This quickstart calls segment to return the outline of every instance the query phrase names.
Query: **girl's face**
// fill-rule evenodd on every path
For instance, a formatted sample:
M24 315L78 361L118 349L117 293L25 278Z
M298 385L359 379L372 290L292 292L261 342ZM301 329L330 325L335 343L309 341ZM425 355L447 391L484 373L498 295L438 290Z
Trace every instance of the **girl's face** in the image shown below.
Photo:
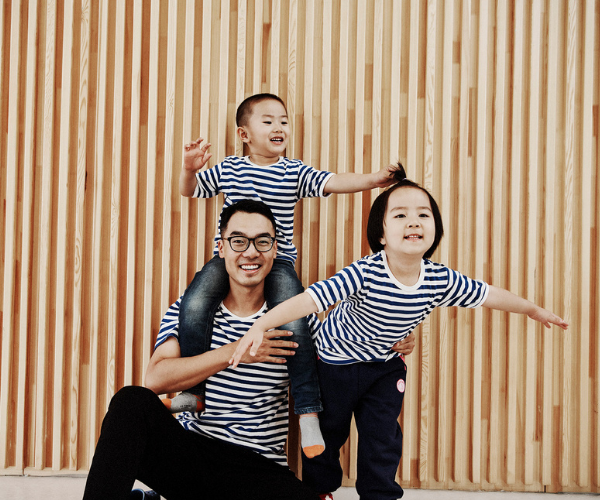
M436 231L434 218L429 199L426 193L417 188L409 187L395 189L389 197L383 225L384 229L384 235L381 241L387 254L391 256L402 257L412 256L421 258L433 244Z

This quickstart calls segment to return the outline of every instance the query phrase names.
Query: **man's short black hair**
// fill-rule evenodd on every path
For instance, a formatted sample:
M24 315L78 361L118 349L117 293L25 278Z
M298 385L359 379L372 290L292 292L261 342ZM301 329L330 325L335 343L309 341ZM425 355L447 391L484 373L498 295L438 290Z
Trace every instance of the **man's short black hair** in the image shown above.
M277 225L274 216L271 210L264 202L250 199L244 199L233 204L223 209L220 218L220 231L221 235L224 233L231 218L236 212L241 212L252 214L256 213L265 217L272 223L273 229L276 235Z
M378 252L384 249L381 240L384 235L384 221L389 198L392 192L397 189L407 187L419 189L425 193L429 199L435 224L435 231L434 242L424 255L424 258L429 259L437 248L443 235L443 223L441 214L438 206L435 200L428 190L413 181L406 178L406 174L404 168L399 161L394 172L394 178L397 182L377 197L373 203L369 216L367 227L367 238L370 246L373 252Z
M236 124L238 127L247 125L248 119L252 113L252 109L254 105L265 100L275 100L282 104L287 114L287 109L282 99L276 95L268 93L260 93L248 97L238 106L236 114Z

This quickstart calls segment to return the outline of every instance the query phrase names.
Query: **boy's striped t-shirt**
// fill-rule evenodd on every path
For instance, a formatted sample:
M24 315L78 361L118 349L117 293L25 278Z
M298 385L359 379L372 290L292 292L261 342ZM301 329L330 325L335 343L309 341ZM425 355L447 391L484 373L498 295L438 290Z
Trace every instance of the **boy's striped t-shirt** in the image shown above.
M178 415L178 420L187 429L209 437L229 442L249 448L282 465L287 465L284 447L288 430L288 394L289 378L286 364L265 363L239 364L235 370L227 368L208 378L206 384L205 411L201 413L185 412ZM241 318L233 314L221 303L214 318L211 350L240 339L255 321L266 312L266 304L255 314L246 318ZM180 297L169 309L162 319L155 349L171 337L178 339ZM316 316L312 315L308 323L314 333L320 325Z
M307 289L321 312L337 302L341 301L328 315L316 337L316 344L320 359L331 364L348 364L363 361L385 361L400 354L390 350L394 343L404 338L437 307L455 306L472 308L481 305L487 297L489 287L485 282L472 279L443 265L422 259L419 281L414 286L405 286L394 277L388 266L385 250L358 260L345 268L329 279L315 283Z
M272 211L277 223L278 258L282 258L295 263L297 251L292 242L293 238L294 210L296 203L303 198L329 196L324 193L325 184L334 174L330 172L317 170L304 164L299 160L293 160L283 157L274 165L260 166L253 164L248 157L229 156L211 169L203 170L196 174L197 184L193 197L209 198L223 193L225 198L223 209L243 199L252 199L264 202ZM216 242L220 237L219 233L215 237Z

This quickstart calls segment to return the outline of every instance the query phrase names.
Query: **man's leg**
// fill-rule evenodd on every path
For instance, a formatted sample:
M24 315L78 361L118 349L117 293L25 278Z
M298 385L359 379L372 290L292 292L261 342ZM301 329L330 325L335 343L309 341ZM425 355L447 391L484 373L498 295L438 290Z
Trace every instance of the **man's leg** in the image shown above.
M402 431L397 420L402 407L406 377L406 366L401 358L396 358L384 363L361 363L361 397L355 411L356 424L359 438L358 443L357 478L356 487L361 499L368 500L394 500L402 497L403 491L395 479L402 452Z
M186 494L196 493L204 488L202 471L210 457L200 452L203 447L196 434L185 430L169 412L153 392L143 387L124 387L113 397L102 425L102 429L85 487L84 500L127 499L137 478L162 495L172 498L185 498Z

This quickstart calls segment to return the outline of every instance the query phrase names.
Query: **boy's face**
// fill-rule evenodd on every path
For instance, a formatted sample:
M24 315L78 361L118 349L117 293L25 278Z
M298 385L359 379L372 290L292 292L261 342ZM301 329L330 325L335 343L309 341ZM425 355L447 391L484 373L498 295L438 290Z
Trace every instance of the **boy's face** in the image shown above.
M266 166L277 162L284 153L290 136L290 129L286 109L280 102L272 99L266 99L253 105L251 114L245 126L238 127L237 131L242 141L248 145L251 162Z

